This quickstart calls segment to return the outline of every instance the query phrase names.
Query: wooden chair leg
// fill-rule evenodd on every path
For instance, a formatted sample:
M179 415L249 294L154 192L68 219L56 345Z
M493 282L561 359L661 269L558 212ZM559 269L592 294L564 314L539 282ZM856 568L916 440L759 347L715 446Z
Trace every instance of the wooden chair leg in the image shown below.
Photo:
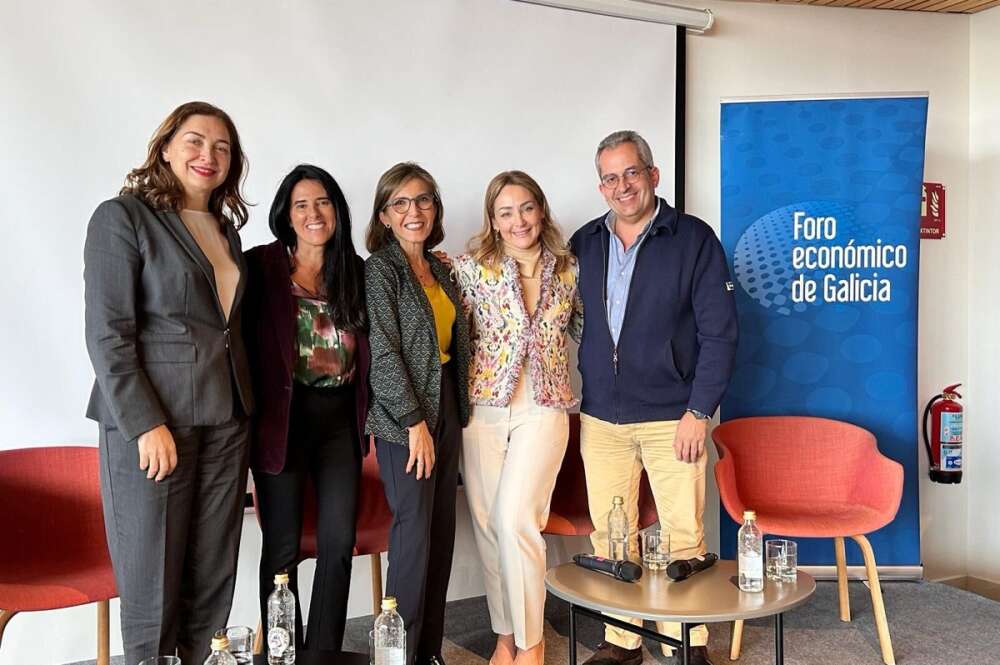
M844 537L835 537L835 547L837 574L838 584L840 617L841 621L847 622L851 622L850 606L846 563L845 544Z
M744 624L744 620L735 620L732 626L732 630L730 650L730 660L738 660L740 656L742 641L742 637Z
M110 665L110 600L97 601L97 652L96 665Z
M372 598L373 617L377 617L381 610L381 602L383 595L383 584L381 566L381 556L379 552L370 554Z
M7 624L13 617L18 612L15 611L0 609L0 644L2 644L2 640L5 628Z
M255 633L253 649L253 655L259 655L262 653L263 645L263 638L264 640L262 625L260 620L257 625L257 629Z
M862 552L866 569L866 573L869 584L874 614L883 660L886 665L895 665L894 657L881 589L873 550L867 538L863 535L851 536L858 544Z

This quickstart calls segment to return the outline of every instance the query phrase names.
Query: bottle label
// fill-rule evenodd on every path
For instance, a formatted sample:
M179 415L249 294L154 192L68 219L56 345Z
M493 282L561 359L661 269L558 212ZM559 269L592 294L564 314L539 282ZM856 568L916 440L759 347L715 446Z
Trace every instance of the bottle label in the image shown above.
M763 559L761 555L757 554L750 554L748 555L740 554L738 558L738 568L740 574L752 578L763 578Z
M941 458L941 470L946 471L962 471L962 444L949 444L943 443L940 448Z
M270 656L275 657L279 657L283 655L288 648L291 642L289 632L285 629L278 626L275 626L268 629L268 648Z
M940 441L943 443L962 443L963 429L963 412L942 412L940 423ZM944 469L943 458L943 448L942 451L942 466Z

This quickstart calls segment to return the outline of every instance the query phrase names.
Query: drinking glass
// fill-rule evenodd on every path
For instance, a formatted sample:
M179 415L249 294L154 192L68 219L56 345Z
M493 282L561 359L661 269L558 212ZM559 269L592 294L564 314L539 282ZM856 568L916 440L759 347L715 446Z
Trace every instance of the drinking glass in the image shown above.
M252 629L246 626L231 626L219 631L220 634L224 634L229 640L229 645L228 652L233 655L238 665L252 665L253 657L253 653L254 633Z
M670 534L668 530L652 528L643 532L643 552L642 556L644 565L650 570L660 570L665 569L670 562Z
M766 575L768 579L777 582L795 582L797 578L797 542L786 540L777 539L766 542Z
M176 656L155 656L143 660L138 665L182 665L181 659Z

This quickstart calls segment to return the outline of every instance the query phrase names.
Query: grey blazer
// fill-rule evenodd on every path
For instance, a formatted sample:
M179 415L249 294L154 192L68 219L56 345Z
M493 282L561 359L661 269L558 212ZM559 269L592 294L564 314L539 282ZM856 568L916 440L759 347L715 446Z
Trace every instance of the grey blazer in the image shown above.
M424 420L433 433L439 417L441 370L439 347L432 309L400 246L395 241L371 255L365 262L366 296L370 327L369 338L371 350L370 384L371 390L366 430L381 439L406 445L409 439L405 428ZM429 252L425 252L432 272L455 307L456 319L453 329L451 363L455 367L461 426L466 426L469 417L468 372L471 357L468 324L462 313L460 295L450 275L450 269Z
M153 211L140 198L126 194L104 202L96 209L88 225L84 256L86 344L96 376L86 416L119 430L128 441L161 424L171 426L201 426L225 424L241 411L249 416L254 408L246 355L241 333L241 304L246 282L246 268L237 231L230 223L224 225L231 253L241 273L228 325L217 297L213 268L177 214L171 211Z

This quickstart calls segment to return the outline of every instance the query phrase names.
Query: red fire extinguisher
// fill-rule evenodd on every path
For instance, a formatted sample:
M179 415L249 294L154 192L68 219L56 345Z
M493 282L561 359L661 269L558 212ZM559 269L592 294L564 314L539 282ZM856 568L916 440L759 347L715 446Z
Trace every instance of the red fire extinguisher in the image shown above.
M956 400L962 396L956 392L961 383L946 387L941 393L932 398L925 407L923 423L923 437L929 460L929 477L935 482L952 484L961 482L962 470L963 406ZM930 439L928 435L928 416L931 416Z

